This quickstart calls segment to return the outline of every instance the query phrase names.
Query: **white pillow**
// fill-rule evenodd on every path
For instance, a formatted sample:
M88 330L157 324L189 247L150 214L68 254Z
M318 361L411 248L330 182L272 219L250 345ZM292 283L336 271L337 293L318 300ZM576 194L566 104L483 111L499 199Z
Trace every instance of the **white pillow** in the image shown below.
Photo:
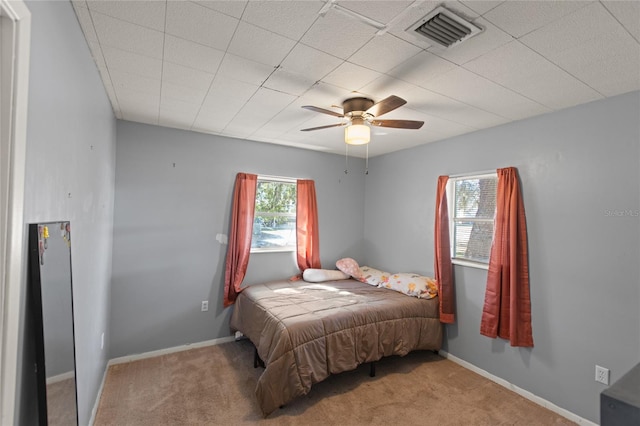
M317 282L331 281L351 278L348 274L343 273L342 271L336 270L319 269L307 268L303 273L303 281L318 283Z

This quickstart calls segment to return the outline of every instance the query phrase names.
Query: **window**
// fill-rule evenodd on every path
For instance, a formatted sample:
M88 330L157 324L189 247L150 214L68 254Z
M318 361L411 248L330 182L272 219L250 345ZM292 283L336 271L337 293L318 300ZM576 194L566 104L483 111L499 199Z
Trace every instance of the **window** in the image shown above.
M496 205L497 173L490 174L458 177L450 179L450 190L453 196L449 198L453 204L451 219L452 249L452 262L473 266L488 267L493 236L494 220Z
M296 251L296 180L290 180L258 177L251 248L251 252L280 251Z

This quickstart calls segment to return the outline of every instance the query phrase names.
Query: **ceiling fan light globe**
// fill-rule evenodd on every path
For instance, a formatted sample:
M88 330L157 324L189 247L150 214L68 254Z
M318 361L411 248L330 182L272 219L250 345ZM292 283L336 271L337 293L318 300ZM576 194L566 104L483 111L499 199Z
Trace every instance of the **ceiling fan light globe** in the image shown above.
M345 130L345 142L350 145L364 145L370 142L370 127L364 124L353 124L346 127Z

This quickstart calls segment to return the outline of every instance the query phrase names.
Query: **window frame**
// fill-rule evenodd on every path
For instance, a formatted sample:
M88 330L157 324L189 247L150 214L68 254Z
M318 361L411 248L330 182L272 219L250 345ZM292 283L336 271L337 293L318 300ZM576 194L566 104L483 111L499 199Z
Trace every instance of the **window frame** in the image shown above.
M297 234L295 237L293 246L277 247L273 248L250 247L250 254L267 253L289 253L297 251ZM271 182L289 184L297 185L297 179L293 178L276 176L258 175L256 185L256 198L257 196L257 187L260 182ZM297 213L284 213L280 214L268 212L264 212L267 213L259 216L267 216L271 215L276 216L294 217L297 221ZM257 215L257 213L254 206L254 222ZM297 209L297 191L296 193L296 211ZM294 227L294 234L298 233ZM252 245L253 243L253 231L252 233Z
M462 180L481 179L491 177L496 178L496 191L497 189L497 171L491 171L487 172L480 172L450 176L448 181L446 190L449 215L450 254L452 264L486 270L489 270L489 261L484 262L455 257L455 248L456 244L455 237L455 224L456 220L462 220L474 222L493 222L493 232L492 241L495 234L495 211L492 219L476 218L457 218L455 207L455 186L457 181Z

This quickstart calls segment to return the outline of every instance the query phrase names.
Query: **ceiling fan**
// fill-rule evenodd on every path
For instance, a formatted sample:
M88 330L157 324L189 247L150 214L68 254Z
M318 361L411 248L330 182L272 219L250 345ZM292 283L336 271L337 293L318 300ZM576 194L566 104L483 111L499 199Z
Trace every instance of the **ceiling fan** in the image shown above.
M405 129L420 129L424 123L423 121L406 120L399 120L395 119L387 120L379 120L377 117L392 111L407 103L405 99L392 95L376 103L371 99L363 97L356 97L345 100L342 105L343 112L341 113L309 105L302 106L302 108L340 118L346 118L349 120L341 123L303 129L300 131L312 131L335 127L339 127L348 126L345 130L345 142L348 144L359 145L368 143L370 139L370 129L368 125L382 127Z

